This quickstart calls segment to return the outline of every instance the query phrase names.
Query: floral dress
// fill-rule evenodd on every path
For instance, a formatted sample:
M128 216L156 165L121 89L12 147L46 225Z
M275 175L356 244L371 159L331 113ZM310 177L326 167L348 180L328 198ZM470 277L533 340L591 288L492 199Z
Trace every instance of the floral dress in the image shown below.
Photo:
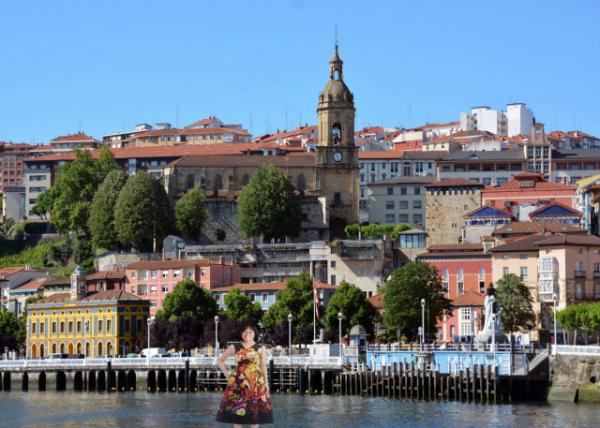
M273 422L272 402L265 376L261 370L259 354L259 345L255 343L252 347L246 348L239 344L235 344L237 363L235 374L230 375L225 392L221 401L216 421L238 424L264 424Z

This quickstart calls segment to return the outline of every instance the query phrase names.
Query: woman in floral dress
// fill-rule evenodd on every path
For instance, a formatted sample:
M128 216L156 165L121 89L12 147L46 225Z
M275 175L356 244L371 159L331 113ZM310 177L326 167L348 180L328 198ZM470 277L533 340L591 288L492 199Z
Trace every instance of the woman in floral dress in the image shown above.
M255 342L256 328L250 324L246 324L242 327L240 344L230 345L218 359L216 364L228 380L227 387L221 401L217 418L219 422L233 423L235 428L248 423L253 427L273 422L272 403L268 385L265 350ZM232 355L236 355L237 363L234 374L227 369L224 364L225 360Z

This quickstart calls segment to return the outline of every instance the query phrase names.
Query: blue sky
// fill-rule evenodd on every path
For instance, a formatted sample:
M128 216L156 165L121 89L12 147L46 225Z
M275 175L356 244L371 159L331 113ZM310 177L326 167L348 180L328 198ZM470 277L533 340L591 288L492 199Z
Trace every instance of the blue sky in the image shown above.
M526 0L493 2L473 1L238 1L103 1L4 1L0 10L0 140L44 143L59 135L82 130L97 138L108 133L131 129L137 123L169 122L183 126L212 114L229 123L243 123L254 135L296 126L301 122L315 123L317 97L326 82L336 23L346 82L354 93L357 111L356 125L415 126L428 122L457 120L460 112L482 103L501 110L509 102L526 102L548 129L581 129L600 136L600 39L597 27L600 17L600 1L563 2Z

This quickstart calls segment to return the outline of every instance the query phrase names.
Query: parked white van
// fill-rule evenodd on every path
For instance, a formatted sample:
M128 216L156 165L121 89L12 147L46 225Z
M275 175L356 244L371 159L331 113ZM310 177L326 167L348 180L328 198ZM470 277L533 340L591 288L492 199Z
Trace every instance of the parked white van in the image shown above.
M140 356L140 357L145 358L164 358L168 357L168 354L165 348L160 347L156 347L154 348L146 348L141 351Z

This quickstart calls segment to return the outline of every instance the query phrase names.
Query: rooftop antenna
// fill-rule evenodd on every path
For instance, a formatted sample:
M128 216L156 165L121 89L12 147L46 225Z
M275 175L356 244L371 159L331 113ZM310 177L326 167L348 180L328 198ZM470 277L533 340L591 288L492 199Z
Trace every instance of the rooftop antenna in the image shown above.
M81 120L79 120L78 123L78 131L81 132Z
M285 129L288 130L288 121L287 106L284 107L285 119Z
M299 116L299 127L302 127L302 114L300 111Z
M179 128L179 106L177 103L176 110L176 128Z
M334 28L334 38L335 46L339 45L338 44L338 34L337 23L335 23Z
M250 112L249 119L250 124L249 122L250 133L251 135L253 134L252 130L253 132L253 117L251 113Z

